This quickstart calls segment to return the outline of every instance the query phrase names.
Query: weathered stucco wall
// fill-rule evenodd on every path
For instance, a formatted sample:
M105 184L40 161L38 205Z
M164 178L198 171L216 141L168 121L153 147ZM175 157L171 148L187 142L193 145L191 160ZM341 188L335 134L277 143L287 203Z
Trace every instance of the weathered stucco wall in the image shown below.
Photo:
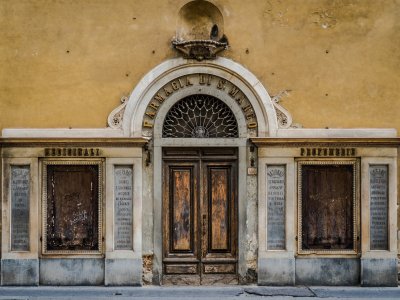
M105 127L108 114L118 105L121 96L129 94L144 74L161 62L178 55L171 47L170 41L177 29L179 9L189 1L183 0L116 1L106 0L59 0L47 1L25 0L0 0L0 128L21 127ZM272 96L285 89L290 90L288 97L282 98L282 104L292 113L294 120L306 127L394 127L400 131L400 70L400 55L398 49L400 42L400 0L308 0L304 1L286 0L253 1L216 0L212 2L221 10L224 20L224 30L231 47L223 55L244 65L258 77Z

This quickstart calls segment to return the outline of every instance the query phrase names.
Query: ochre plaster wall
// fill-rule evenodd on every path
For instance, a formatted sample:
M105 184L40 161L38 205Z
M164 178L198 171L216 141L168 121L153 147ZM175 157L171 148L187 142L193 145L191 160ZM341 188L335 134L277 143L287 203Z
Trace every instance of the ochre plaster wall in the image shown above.
M188 0L151 0L145 1L123 0L50 0L46 1L28 0L0 0L0 128L27 127L105 127L108 114L119 104L120 97L130 93L143 75L164 60L179 56L171 47L170 42L176 31L179 10ZM400 0L394 0L250 0L216 0L211 2L220 9L224 18L224 31L229 40L230 49L221 54L244 65L259 78L272 96L283 90L291 90L281 103L291 112L295 121L308 128L323 127L394 127L400 131Z

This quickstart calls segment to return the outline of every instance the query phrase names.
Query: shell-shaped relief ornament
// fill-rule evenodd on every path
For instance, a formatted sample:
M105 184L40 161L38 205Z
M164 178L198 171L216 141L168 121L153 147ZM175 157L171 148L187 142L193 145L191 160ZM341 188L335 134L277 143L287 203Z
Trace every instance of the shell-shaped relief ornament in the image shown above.
M108 117L108 126L114 129L121 129L122 127L123 117L126 105L127 105L129 99L127 96L123 96L121 99L121 105L120 105L111 112Z

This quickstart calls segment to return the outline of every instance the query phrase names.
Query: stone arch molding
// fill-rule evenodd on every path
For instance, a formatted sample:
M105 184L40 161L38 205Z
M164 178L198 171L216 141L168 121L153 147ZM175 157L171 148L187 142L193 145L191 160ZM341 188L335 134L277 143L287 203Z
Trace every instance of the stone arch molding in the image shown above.
M124 137L137 137L141 136L152 137L161 137L162 125L165 117L170 107L185 96L197 93L209 94L220 99L230 107L238 122L240 137L260 136L258 137L276 136L279 125L274 103L266 90L253 74L241 65L231 60L220 57L212 61L200 62L189 61L181 58L171 59L157 66L144 76L132 92L128 100L122 99L122 104L110 114L108 121L110 127L122 129ZM162 94L163 100L154 103L154 98L161 89L175 81L179 85L185 85L185 89L178 86L170 95ZM200 74L209 75L213 84L206 78L202 85L193 83L191 78L188 86L184 80L189 76L195 76ZM254 113L254 120L250 119L246 109L246 100L251 106ZM227 82L227 90L217 88L220 80ZM238 88L239 92L234 95L230 94L232 87ZM240 103L234 96L244 96L244 102ZM154 112L153 119L148 118L152 111ZM145 122L154 121L151 126ZM257 126L252 123L255 119ZM160 105L154 109L155 104Z

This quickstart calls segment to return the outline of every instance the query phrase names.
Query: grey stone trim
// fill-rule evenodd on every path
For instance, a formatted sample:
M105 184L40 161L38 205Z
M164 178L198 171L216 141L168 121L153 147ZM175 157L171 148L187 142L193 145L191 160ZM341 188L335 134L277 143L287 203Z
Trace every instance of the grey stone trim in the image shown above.
M390 258L392 259L385 258L381 259L377 258L376 259L372 258L373 259L361 259L361 286L398 286L397 269L397 258Z
M40 277L39 281L41 285L104 285L104 259L100 258L50 258L48 259L40 259Z
M263 258L259 260L258 285L267 285L286 286L295 284L295 258Z
M37 286L39 283L39 259L1 259L1 285L26 286Z
M357 258L298 258L296 261L296 285L326 285L331 286L338 285L342 285L346 286L359 284L360 280L360 260Z
M142 259L105 259L105 286L140 286L142 279Z

